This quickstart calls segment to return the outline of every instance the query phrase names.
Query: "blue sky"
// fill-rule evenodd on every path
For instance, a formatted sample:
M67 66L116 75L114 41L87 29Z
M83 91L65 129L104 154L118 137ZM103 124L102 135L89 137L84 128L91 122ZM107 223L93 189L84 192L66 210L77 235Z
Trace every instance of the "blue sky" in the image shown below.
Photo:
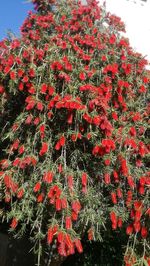
M19 29L27 15L28 11L32 9L33 7L34 6L30 3L27 3L26 0L0 0L0 40L2 40L5 36L6 38L7 31L10 30L18 36L19 34Z

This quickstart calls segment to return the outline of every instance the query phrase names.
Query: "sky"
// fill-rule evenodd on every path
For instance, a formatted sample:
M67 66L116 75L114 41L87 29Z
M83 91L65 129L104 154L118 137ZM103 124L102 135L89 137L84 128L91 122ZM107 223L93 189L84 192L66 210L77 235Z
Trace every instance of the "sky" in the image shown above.
M140 52L150 63L150 0L147 0L146 4L143 1L139 0L105 0L106 4L107 11L109 11L114 14L122 18L126 26L126 36L129 38L131 46L138 52ZM102 4L103 0L99 0ZM150 69L150 66L146 67Z
M0 40L2 40L5 36L6 38L7 31L10 30L18 36L19 34L19 29L27 15L27 12L32 9L33 5L31 3L27 3L26 0L0 0Z
M105 0L106 6L107 10L121 17L125 23L127 32L126 36L129 38L131 45L137 52L141 52L144 57L150 61L150 0L149 0L141 5L142 1L140 0ZM8 30L12 30L16 35L19 35L19 29L27 15L27 12L33 8L32 4L25 1L27 0L0 0L0 40L6 36ZM101 4L104 0L99 0ZM81 0L84 1L86 0Z

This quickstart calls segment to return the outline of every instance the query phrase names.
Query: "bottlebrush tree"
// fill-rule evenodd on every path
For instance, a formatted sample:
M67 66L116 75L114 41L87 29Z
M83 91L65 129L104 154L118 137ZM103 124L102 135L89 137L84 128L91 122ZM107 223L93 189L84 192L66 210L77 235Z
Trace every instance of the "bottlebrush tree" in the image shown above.
M107 13L104 7L99 7L95 0L87 0L87 4L74 0L61 0L57 1L39 0L33 0L35 7L35 12L30 12L22 25L20 38L4 39L0 44L0 109L1 113L0 124L2 129L0 143L1 147L0 166L1 221L10 225L10 231L17 237L21 237L28 231L38 254L38 266L39 264L45 241L50 254L57 254L61 257L83 251L82 238L87 236L87 241L100 240L103 232L111 228L118 231L122 231L130 237L124 257L124 265L149 265L150 243L149 233L150 221L150 172L148 168L149 145L148 140L148 93L149 83L148 72L145 67L148 62L139 54L134 52L130 46L129 42L122 34L125 30L124 24L119 17Z

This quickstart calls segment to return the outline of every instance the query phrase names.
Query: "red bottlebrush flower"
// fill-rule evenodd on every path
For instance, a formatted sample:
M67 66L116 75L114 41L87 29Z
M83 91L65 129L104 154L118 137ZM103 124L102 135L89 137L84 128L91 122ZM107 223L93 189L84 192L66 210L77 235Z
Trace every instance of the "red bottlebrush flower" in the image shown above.
M64 146L65 144L66 139L63 135L59 140L61 146Z
M66 234L65 237L65 243L67 246L69 248L73 246L73 243L69 234Z
M83 81L86 79L86 76L84 72L81 72L79 75L79 79Z
M43 94L45 94L48 88L47 84L42 84L40 92Z
M32 120L32 116L30 115L26 118L25 123L26 124L28 125L31 124Z
M40 155L41 156L42 156L46 153L48 152L48 143L44 142L42 143L42 147L39 153Z
M117 223L112 223L112 229L115 230L117 229Z
M111 162L110 159L105 159L104 162L105 165L108 166L112 163Z
M34 187L33 190L35 193L39 191L41 187L41 183L39 182L37 182Z
M52 243L54 234L53 232L53 228L51 226L48 230L47 235L47 243L50 244Z
M111 192L111 198L113 203L116 204L117 204L117 197L115 192Z
M116 38L115 34L112 34L109 40L110 45L111 44L114 44L116 42Z
M86 173L82 173L82 185L85 186L87 185L87 174Z
M134 201L134 208L137 212L137 210L141 210L142 206L143 208L143 203L140 201Z
M130 187L131 188L133 189L135 186L135 184L133 180L132 176L128 176L127 178L128 184Z
M139 182L141 186L144 186L146 182L146 177L140 177L140 178Z
M4 92L4 87L0 85L0 94L3 94Z
M148 232L147 228L143 226L141 229L141 234L142 238L147 238Z
M65 219L65 227L67 230L71 229L72 225L72 221L70 216L67 216Z
M72 221L77 221L78 217L78 213L77 213L73 211L72 211L71 215Z
M16 158L13 163L14 164L12 165L17 167L20 163L20 158Z
M60 141L58 141L55 146L55 150L60 150L61 146Z
M69 189L71 189L72 191L74 182L73 180L73 176L69 175L67 178L67 181Z
M90 241L94 239L94 233L92 228L91 227L88 231L88 240Z
M57 236L57 240L59 244L60 243L64 242L65 235L64 232L60 232L62 231L58 232Z
M92 136L91 133L88 133L86 137L89 141L90 140Z
M24 193L24 189L22 188L18 190L17 194L17 198L20 199L23 197Z
M131 224L127 226L126 231L127 236L128 235L132 235L133 231L133 225Z
M31 78L35 77L35 73L34 69L30 68L32 69L29 69L28 73Z
M24 76L22 80L22 82L27 83L29 80L28 76Z
M61 199L59 198L57 198L55 202L55 207L57 211L60 211L62 207L61 204Z
M80 239L75 239L74 242L77 249L79 253L82 253L83 251L83 249Z
M122 218L118 218L118 227L121 228L123 224Z
M66 209L68 205L67 200L66 198L62 198L61 201L61 205L62 209Z
M140 231L141 227L141 223L139 222L134 222L133 226L136 233L138 233Z
M109 185L111 183L110 174L109 173L105 173L104 176L104 180L105 184Z
M144 186L140 186L138 190L140 195L144 195L145 191L145 190Z
M100 149L101 148L97 145L93 148L92 153L93 155L97 155L99 153Z
M49 184L52 182L54 174L50 171L49 171L45 173L44 173L43 177L43 181Z
M81 205L79 201L77 200L76 200L72 202L72 210L77 213L79 213L81 209Z
M49 86L48 88L48 92L49 96L52 96L53 95L55 90L54 87Z
M61 244L59 244L58 249L58 253L61 257L62 256L66 257L67 255L65 242L61 242Z
M142 211L140 210L136 210L135 215L135 219L136 223L138 221L140 221L142 215Z
M63 169L62 164L59 164L58 167L58 172L61 173L62 173Z
M112 118L116 121L118 121L118 116L116 112L112 112Z
M16 78L16 73L14 71L10 71L10 78L11 80L15 80Z
M36 110L43 111L44 107L42 103L43 102L37 102L36 108L38 109Z
M123 198L122 188L121 190L121 188L117 188L117 194L118 198L121 198L119 199Z
M10 225L11 228L14 229L17 227L18 223L17 217L16 219L15 216L12 220L11 224Z
M106 154L107 153L111 153L109 152L115 150L116 147L114 141L110 139L103 139L102 141L102 145L105 149Z
M146 93L147 90L145 86L143 85L141 85L138 90L139 93Z
M44 133L45 131L45 126L46 125L42 124L39 129L40 131L40 133Z
M72 124L73 120L73 113L71 111L68 115L67 119L67 123L70 124Z
M8 74L10 70L10 66L5 66L4 71L5 74Z
M71 137L71 138L74 143L77 139L77 135L76 134L72 134Z
M117 217L115 212L113 211L111 212L110 213L110 218L112 223L117 223Z
M33 122L35 124L33 125L38 125L40 122L40 117L36 117Z
M15 150L17 150L20 142L18 139L12 144L12 148Z
M92 119L92 123L97 126L99 126L101 122L101 117L100 116L96 116Z
M44 196L44 194L42 193L40 194L39 194L37 198L37 202L39 203L43 202Z
M118 171L113 170L113 172L114 182L117 183L119 182L119 176L117 172Z
M130 135L135 137L136 135L136 131L135 127L131 127L129 131Z
M20 153L18 154L23 154L25 150L24 144L23 146L22 144L19 148L18 152Z

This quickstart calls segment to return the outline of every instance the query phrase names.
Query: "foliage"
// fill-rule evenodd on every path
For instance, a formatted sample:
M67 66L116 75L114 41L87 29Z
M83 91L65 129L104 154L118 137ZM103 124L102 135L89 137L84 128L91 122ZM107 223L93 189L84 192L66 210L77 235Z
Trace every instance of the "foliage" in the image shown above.
M0 165L0 186L2 211L1 220L10 223L10 230L17 237L21 237L28 230L34 243L34 249L38 254L38 265L40 265L42 250L46 239L51 254L56 251L61 257L73 254L77 250L80 254L83 250L81 240L84 236L89 240L102 240L103 232L108 233L110 229L122 231L130 237L124 257L125 265L143 265L148 263L149 247L149 224L150 210L149 206L150 174L148 167L149 146L148 141L148 96L149 80L146 68L147 61L139 54L134 52L130 46L128 41L122 34L125 30L123 22L117 17L106 12L104 7L99 7L95 0L89 0L85 6L78 1L62 1L34 0L36 12L30 12L21 28L21 39L5 39L0 44L0 85L1 113L0 124L2 128L0 145L2 149Z

